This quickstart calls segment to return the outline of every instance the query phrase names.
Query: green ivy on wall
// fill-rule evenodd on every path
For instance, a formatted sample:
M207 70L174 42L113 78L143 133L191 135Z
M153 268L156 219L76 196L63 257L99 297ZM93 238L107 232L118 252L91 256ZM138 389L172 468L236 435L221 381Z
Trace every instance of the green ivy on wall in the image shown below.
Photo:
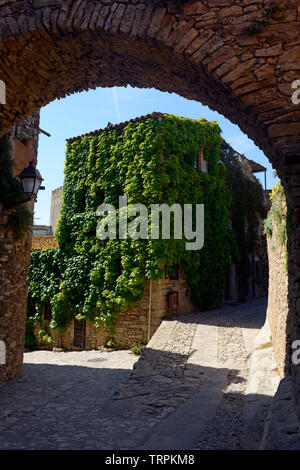
M5 208L8 209L13 208L8 215L7 223L14 233L17 238L20 238L32 223L32 213L22 205L15 208L14 207L15 205L24 200L24 194L21 183L16 179L13 173L12 150L10 142L10 136L7 134L0 139L0 201Z
M235 232L229 229L230 212L232 207L232 190L228 181L226 165L220 162L221 138L219 124L202 119L198 121L165 114L161 119L150 117L142 121L132 121L122 128L108 128L95 135L88 135L67 144L63 204L56 235L60 248L33 252L29 278L29 295L36 307L37 316L41 315L43 302L51 301L53 317L50 326L63 332L73 317L89 319L99 326L106 326L113 335L114 323L118 312L125 311L142 298L145 280L156 280L164 276L163 267L169 268L178 263L183 270L190 288L192 301L200 307L207 308L219 299L228 268L233 258L239 256ZM95 211L100 204L106 203L118 208L119 195L127 195L128 204L143 203L149 210L151 204L189 204L203 203L205 207L205 246L199 251L186 251L184 240L101 240L96 237L96 228L99 218ZM198 151L201 146L209 166L209 173L199 172L194 169Z
M279 180L276 185L272 187L272 192L270 196L270 200L273 201L267 217L264 222L264 232L267 236L272 237L274 230L274 226L276 226L276 238L281 245L285 247L286 271L288 268L287 261L288 261L287 238L288 233L290 228L290 221L291 217L290 211L286 203L286 199L283 186Z

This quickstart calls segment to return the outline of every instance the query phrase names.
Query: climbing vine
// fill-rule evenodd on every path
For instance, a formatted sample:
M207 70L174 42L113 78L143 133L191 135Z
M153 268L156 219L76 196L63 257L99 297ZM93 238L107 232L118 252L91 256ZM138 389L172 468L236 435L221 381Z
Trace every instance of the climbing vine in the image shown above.
M267 217L264 222L264 232L267 236L271 237L275 232L277 241L285 248L286 268L287 269L288 252L287 249L287 236L289 232L290 228L290 211L286 204L286 200L283 186L279 180L276 185L272 187L272 192L270 196L270 200L273 201ZM276 227L276 230L273 229Z
M264 230L266 235L272 236L274 228L274 224L278 225L277 226L277 238L281 245L285 245L287 238L287 226L286 209L285 211L286 203L284 189L279 180L276 185L272 187L272 192L270 195L270 200L273 201L267 217L264 223Z
M60 249L47 248L46 249L38 250L32 252L28 279L29 283L29 298L27 306L27 316L39 320L43 312L43 307L45 303L49 301L59 292L62 275L65 266L63 254Z
M226 165L220 161L221 136L218 124L201 119L197 121L168 115L162 118L150 117L142 121L131 121L124 127L108 128L96 134L88 135L67 144L63 204L56 235L60 248L33 252L29 278L29 293L34 305L37 318L41 315L43 303L50 301L52 306L51 328L58 328L62 333L73 317L94 321L96 325L108 327L112 335L117 314L133 306L143 295L144 284L147 279L156 280L164 276L164 268L169 269L177 263L182 268L190 288L192 302L205 309L219 300L228 267L234 257L239 257L235 233L229 229L230 212L232 205L232 190L228 182ZM203 203L205 207L205 246L199 251L185 251L185 240L174 239L168 240L133 240L129 238L122 240L101 240L96 237L96 227L100 218L95 211L101 203L111 204L118 209L120 195L127 195L128 205L141 202L150 210L150 204L189 204ZM200 146L209 165L209 173L199 172L194 168Z

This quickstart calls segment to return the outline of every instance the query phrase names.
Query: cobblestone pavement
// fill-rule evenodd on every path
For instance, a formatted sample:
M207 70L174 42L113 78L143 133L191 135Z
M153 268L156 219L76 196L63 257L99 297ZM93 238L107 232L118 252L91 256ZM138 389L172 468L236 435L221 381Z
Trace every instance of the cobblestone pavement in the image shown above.
M257 333L265 321L266 299L257 299L238 306L226 306L215 310L187 315L177 318L165 320L151 340L140 359L126 351L102 352L98 351L66 352L35 351L25 353L23 377L10 383L0 384L0 449L221 449L239 449L244 447L243 424L243 403L248 374L247 357Z

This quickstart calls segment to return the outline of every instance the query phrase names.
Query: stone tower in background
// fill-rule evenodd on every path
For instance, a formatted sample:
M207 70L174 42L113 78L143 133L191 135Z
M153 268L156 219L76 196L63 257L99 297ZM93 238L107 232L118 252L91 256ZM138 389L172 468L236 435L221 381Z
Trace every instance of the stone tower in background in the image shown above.
M63 187L60 187L52 191L51 201L50 214L50 225L52 228L53 235L55 231L59 217L62 204L63 191Z

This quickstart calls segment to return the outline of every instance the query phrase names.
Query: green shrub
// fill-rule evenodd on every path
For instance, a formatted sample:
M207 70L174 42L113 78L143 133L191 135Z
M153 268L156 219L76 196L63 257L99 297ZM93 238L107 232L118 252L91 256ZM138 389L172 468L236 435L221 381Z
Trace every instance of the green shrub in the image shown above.
M8 216L7 223L10 229L12 229L17 238L21 238L24 233L32 224L33 216L31 212L22 205L15 207L15 205L23 201L26 199L21 184L15 176L14 177L13 171L12 150L10 141L10 137L8 134L0 138L0 189L1 187L0 196L0 201L6 209L14 208Z
M41 329L40 331L39 329L38 336L39 342L43 344L50 344L52 343L52 339L50 335L48 335L48 334L45 330Z
M135 344L131 349L130 352L133 354L137 355L141 355L146 346L140 343L137 343L139 344Z

